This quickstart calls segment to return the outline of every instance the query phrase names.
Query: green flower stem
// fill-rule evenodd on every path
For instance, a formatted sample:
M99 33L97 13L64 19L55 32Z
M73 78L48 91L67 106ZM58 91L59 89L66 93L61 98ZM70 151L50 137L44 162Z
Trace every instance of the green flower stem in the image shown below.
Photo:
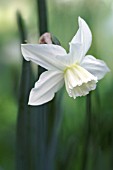
M56 107L57 103L56 98L53 99L55 100L53 100L47 104L41 105L43 106L37 107L37 112L40 116L40 123L39 127L40 135L41 135L39 139L40 156L39 160L39 169L42 170L54 170L55 167L54 167L56 151L58 136L58 129L60 122L61 118L60 113L60 107ZM44 0L37 0L38 9L39 23L39 29L40 35L48 31L47 18L46 1ZM52 35L51 34L52 43L55 44L60 45L60 43L57 39L57 38ZM38 76L44 71L46 71L41 67L39 65L38 70ZM38 108L39 108L41 109L39 110Z
M47 159L46 156L46 145L47 137L47 133L48 129L47 131L48 115L48 104L45 104L37 107L36 108L37 116L36 114L37 123L36 127L37 129L37 146L36 148L38 152L38 155L37 160L38 158L36 165L37 163L37 169L41 170L45 170L45 160ZM46 5L46 1L44 0L37 0L37 14L39 22L38 21L39 33L41 35L46 32L47 32L48 28L47 21L47 16ZM39 66L38 67L38 77L39 77L41 73L45 71L45 69Z
M30 144L30 129L29 125L30 113L30 107L29 109L27 102L28 104L28 99L29 93L31 86L30 88L31 76L31 71L30 62L25 61L23 57L22 58L22 69L20 82L19 99L18 113L17 120L17 140L16 157L16 169L19 170L30 170L31 164ZM27 39L26 32L23 20L20 13L18 11L17 13L17 19L18 27L20 34L21 43L25 43L26 39Z
M91 91L86 97L86 118L85 127L84 138L85 136L83 147L83 152L82 159L81 170L87 170L87 166L88 154L90 141L90 137L91 125Z

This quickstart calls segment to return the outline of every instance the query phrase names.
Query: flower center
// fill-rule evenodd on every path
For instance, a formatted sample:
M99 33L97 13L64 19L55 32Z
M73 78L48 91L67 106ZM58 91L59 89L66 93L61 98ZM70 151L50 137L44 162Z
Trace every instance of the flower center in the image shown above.
M77 64L73 64L75 65L68 66L64 71L64 77L66 88L67 91L70 96L74 98L77 96L80 96L88 94L90 90L94 90L96 86L97 81L97 77L94 76L85 69L79 65ZM78 92L79 90L79 94Z

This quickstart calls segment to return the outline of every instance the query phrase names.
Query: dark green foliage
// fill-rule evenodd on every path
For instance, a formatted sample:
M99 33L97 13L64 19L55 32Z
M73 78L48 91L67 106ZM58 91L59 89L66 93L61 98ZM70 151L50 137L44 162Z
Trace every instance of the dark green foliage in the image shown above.
M28 103L28 99L31 86L31 78L32 74L31 69L30 62L25 61L23 57L22 68L22 70L20 83L19 96L19 105L18 109L17 126L17 137L16 162L16 169L19 170L29 170L31 166L32 157L31 152L30 135L30 108L27 103ZM17 18L18 26L20 34L21 43L25 43L26 38L27 40L26 33L26 32L23 20L19 12L17 14Z

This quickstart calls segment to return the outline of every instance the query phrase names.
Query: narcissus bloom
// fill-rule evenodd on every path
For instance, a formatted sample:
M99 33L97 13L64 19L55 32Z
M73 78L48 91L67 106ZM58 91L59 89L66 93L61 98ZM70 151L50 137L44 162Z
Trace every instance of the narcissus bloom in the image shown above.
M62 47L57 45L49 44L22 44L21 49L22 49L22 53L24 57L27 61L31 61L47 69L48 70L43 73L42 73L39 79L35 84L35 87L31 90L29 100L29 105L40 105L45 103L53 99L56 92L65 84L66 89L69 96L74 98L74 99L79 96L83 96L88 95L89 91L94 90L99 79L103 78L106 73L109 72L109 68L107 66L104 61L97 59L91 55L86 55L86 54L89 49L91 45L92 39L92 35L90 30L88 26L85 21L81 18L79 17L78 19L79 27L78 31L69 44L69 53L67 53L65 49Z

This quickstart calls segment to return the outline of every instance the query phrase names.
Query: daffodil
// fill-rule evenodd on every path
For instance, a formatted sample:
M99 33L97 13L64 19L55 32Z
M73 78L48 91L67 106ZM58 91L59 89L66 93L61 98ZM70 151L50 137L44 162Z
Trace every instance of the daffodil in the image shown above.
M66 90L69 96L74 98L74 99L79 96L83 96L87 95L90 91L95 89L96 88L96 84L98 80L103 78L106 73L109 72L109 68L107 66L104 61L97 59L91 55L86 55L86 54L89 49L91 45L92 39L92 35L90 30L87 24L81 17L78 18L79 28L75 36L74 36L69 44L69 52L67 53L65 49L62 47L57 45L49 44L22 44L21 49L22 49L22 53L24 57L27 61L31 61L45 68L47 71L43 72L40 77L38 81L35 83L35 87L31 90L29 98L29 105L40 105L50 101L54 98L56 92L60 90L65 83Z

